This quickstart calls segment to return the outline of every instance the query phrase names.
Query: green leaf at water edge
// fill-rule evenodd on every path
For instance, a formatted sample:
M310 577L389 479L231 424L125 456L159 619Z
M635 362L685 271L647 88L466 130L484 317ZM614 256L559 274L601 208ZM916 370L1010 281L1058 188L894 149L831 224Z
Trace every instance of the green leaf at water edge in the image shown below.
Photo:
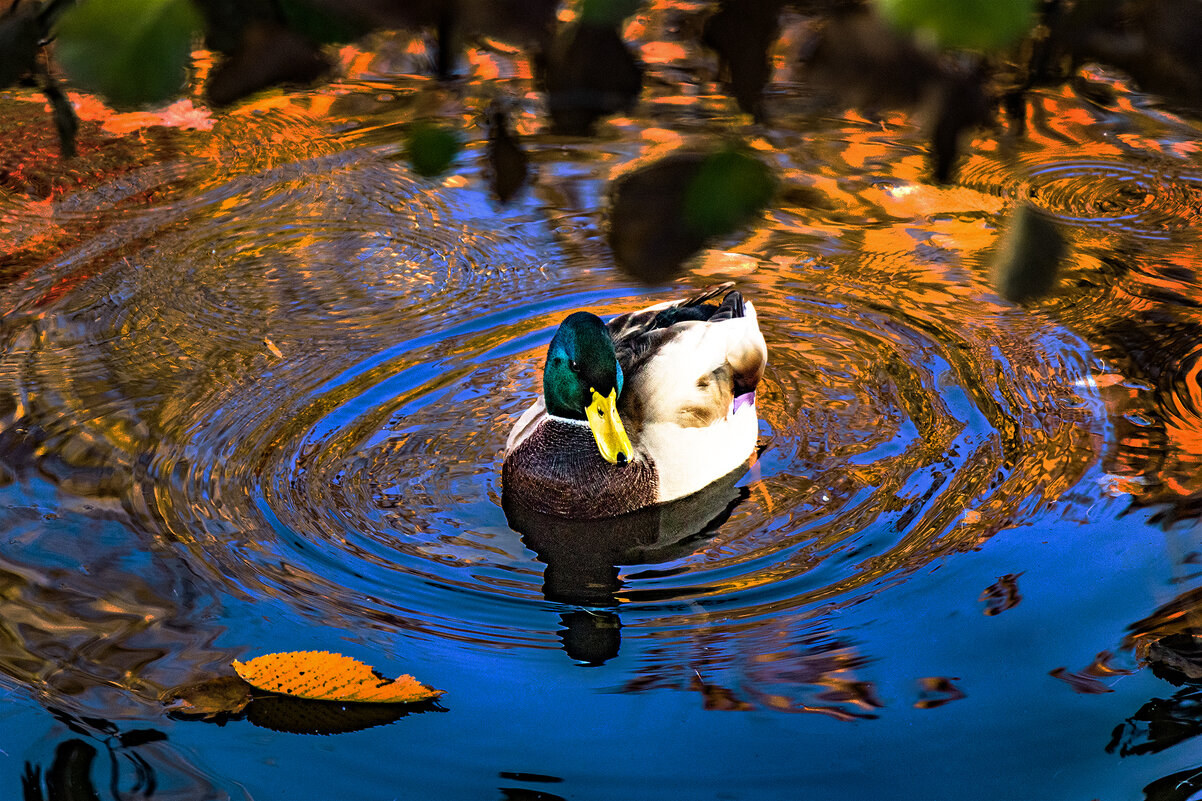
M194 40L201 26L201 18L190 0L86 0L65 12L56 27L55 55L73 85L83 90L98 93L117 106L138 106L164 102L178 94L185 84Z

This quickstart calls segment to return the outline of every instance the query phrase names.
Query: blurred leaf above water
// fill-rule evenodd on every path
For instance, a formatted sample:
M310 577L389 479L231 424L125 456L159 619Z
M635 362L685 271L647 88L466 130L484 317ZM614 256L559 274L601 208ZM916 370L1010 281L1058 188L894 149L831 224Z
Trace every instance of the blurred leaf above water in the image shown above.
M876 5L890 22L904 29L914 31L920 39L928 40L941 47L993 50L1013 44L1031 29L1035 18L1036 0L874 0Z
M729 146L715 150L675 153L634 169L611 183L609 241L617 262L628 272L646 283L666 282L678 272L683 262L699 250L709 239L730 234L758 214L772 198L778 183L767 165L743 147Z
M405 143L405 155L414 172L424 177L435 177L448 169L462 147L460 136L456 131L444 125L425 122L418 122L407 133Z
M555 127L563 133L582 136L591 134L598 118L632 107L642 88L643 68L616 30L610 25L582 20L563 27L545 52L539 54L537 63L539 82L546 96L547 111Z
M56 28L56 56L71 79L80 88L102 94L117 106L135 106L165 101L179 93L186 82L195 36L200 32L201 18L190 0L87 0L64 13Z

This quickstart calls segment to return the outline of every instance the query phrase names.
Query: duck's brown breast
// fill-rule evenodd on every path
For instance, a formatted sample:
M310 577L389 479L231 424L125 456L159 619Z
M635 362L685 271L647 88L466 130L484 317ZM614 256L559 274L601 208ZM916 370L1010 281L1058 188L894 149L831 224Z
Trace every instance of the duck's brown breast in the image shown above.
M538 512L573 519L598 519L622 514L656 503L658 483L654 464L649 460L640 459L622 466L610 464L601 457L588 427L548 418L511 452L505 460L502 471L503 491L506 503L516 503Z

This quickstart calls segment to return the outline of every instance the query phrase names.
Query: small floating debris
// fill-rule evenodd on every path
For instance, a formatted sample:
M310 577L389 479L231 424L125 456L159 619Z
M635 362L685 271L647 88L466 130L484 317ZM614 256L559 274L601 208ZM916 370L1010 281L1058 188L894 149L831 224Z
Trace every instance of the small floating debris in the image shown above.
M168 711L186 717L198 717L208 720L241 713L252 700L252 687L238 676L224 676L203 680L173 688L164 693L162 699Z

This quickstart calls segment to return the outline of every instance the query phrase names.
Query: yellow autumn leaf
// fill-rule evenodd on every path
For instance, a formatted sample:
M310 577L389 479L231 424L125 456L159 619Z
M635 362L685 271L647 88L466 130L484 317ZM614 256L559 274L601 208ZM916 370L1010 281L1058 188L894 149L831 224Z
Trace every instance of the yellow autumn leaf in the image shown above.
M234 660L233 666L238 675L248 683L261 690L313 700L378 703L402 703L429 700L439 696L444 692L423 685L411 676L405 674L394 680L386 679L368 665L343 655L322 651L301 651L266 654L244 663Z

